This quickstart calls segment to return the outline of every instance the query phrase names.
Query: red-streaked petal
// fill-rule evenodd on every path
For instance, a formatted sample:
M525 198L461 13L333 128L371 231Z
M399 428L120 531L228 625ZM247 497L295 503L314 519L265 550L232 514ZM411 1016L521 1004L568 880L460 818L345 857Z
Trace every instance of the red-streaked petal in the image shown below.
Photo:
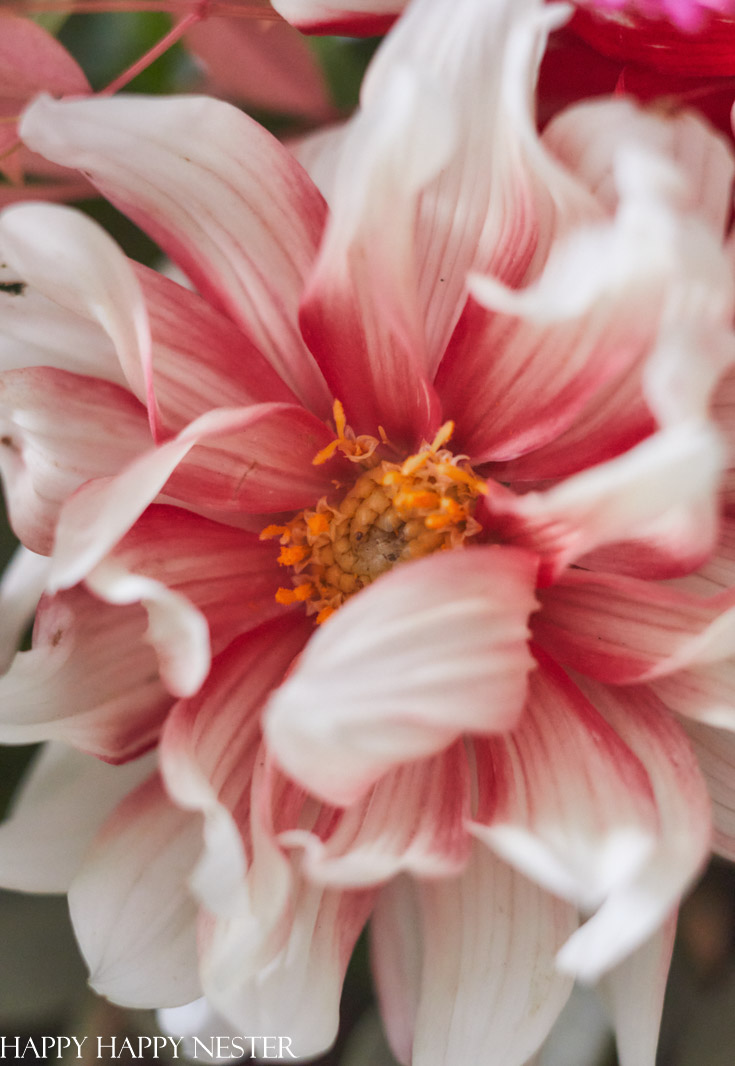
M325 827L282 829L277 838L283 847L304 847L304 873L310 879L324 884L360 887L388 880L403 871L422 877L452 876L462 871L469 854L470 842L465 827L469 814L470 785L466 753L459 742L439 755L407 764L391 771L375 785L365 797L342 811L334 812ZM285 824L276 810L277 824Z
M619 1066L655 1066L661 1017L676 928L676 915L672 915L653 936L630 956L602 978L601 991L608 1005L615 1027Z
M30 743L46 739L57 739L115 762L135 757L154 744L162 721L172 701L160 680L155 654L145 638L148 620L142 606L113 607L103 603L80 587L42 600L36 618L33 650L19 653L0 683L0 739L6 743Z
M31 549L41 554L50 554L56 526L63 505L76 490L89 479L113 475L150 447L151 441L145 409L129 392L109 382L46 367L35 367L4 372L0 378L0 461L11 524L19 538Z
M48 559L19 546L4 571L0 583L0 674L4 673L16 652L25 630L32 620L45 587L50 565Z
M479 805L470 830L506 860L548 890L586 908L597 907L610 893L633 878L651 851L659 827L649 779L643 766L572 682L553 662L542 656L539 669L530 676L527 706L519 726L508 736L475 741Z
M206 617L214 654L218 654L235 636L254 628L272 617L283 614L283 608L275 602L276 589L283 583L283 572L276 562L276 551L272 543L261 541L257 534L216 523L179 508L153 504L141 517L113 550L108 559L129 571L152 579L185 596Z
M438 404L426 373L424 330L416 297L415 216L419 192L447 160L451 134L442 102L411 71L401 69L393 74L364 106L347 131L336 175L329 223L301 305L301 329L322 370L333 394L343 402L349 422L358 433L374 433L382 425L394 443L412 448L431 436L439 420Z
M611 894L596 913L571 937L558 956L559 968L585 981L594 981L644 943L668 918L701 869L709 853L711 840L711 813L708 795L693 752L684 731L655 696L642 687L619 690L578 677L578 685L643 764L649 776L660 818L660 831L658 843L636 877Z
M480 503L480 509L489 512L486 522L504 541L534 550L542 557L541 580L543 584L555 579L563 569L592 550L614 544L619 557L626 552L645 551L657 577L671 576L695 568L714 549L717 539L717 490L723 463L722 447L718 436L709 424L694 418L658 432L619 457L571 476L546 491L533 491L519 497L498 488Z
M62 307L98 322L113 342L128 384L139 400L148 405L152 426L156 426L157 416L152 396L151 337L143 294L132 265L112 239L100 226L79 212L64 206L48 204L21 204L5 210L0 220L0 241L5 255L14 269L32 286Z
M421 990L416 1019L412 1066L444 1066L448 1063L481 1062L489 1047L504 1066L520 1066L536 1051L559 1014L571 990L571 981L554 970L554 955L576 924L575 908L550 896L478 845L463 877L417 884L423 919L423 954Z
M21 133L27 145L56 162L82 169L107 197L147 230L167 253L185 269L202 293L237 321L286 382L305 403L326 415L330 401L323 381L298 332L296 314L304 279L312 264L323 225L324 205L320 195L289 152L252 120L231 105L202 97L128 98L58 101L43 96L33 103L21 120Z
M685 720L681 723L691 741L712 802L713 832L713 850L731 861L735 861L735 737L732 732L714 728L695 722Z
M274 695L266 711L265 726L269 746L286 772L325 801L341 805L354 802L383 774L400 763L440 752L465 731L492 733L512 728L522 712L528 673L534 664L527 646L527 619L535 604L532 590L536 564L533 555L495 547L478 547L441 554L398 567L345 603L313 636L291 676Z
M153 767L150 756L118 768L60 744L47 744L37 755L14 800L10 813L0 827L0 882L4 888L16 891L62 893L67 891L102 823L128 792L135 788L150 774Z
M198 416L211 408L242 406L263 402L298 403L294 393L284 384L264 357L240 329L197 294L138 263L135 268L144 296L149 318L153 347L153 388L162 419L168 429L178 430Z
M543 609L533 622L535 636L557 659L591 677L614 684L630 684L668 675L689 665L716 662L732 654L735 649L735 591L704 599L668 586L622 576L571 570L552 588L542 593Z
M314 467L313 456L333 438L325 426L302 408L284 404L262 404L243 409L219 409L205 413L183 430L177 437L140 457L115 478L99 479L84 486L64 507L57 530L52 577L53 588L70 586L81 580L113 546L168 483L167 494L186 503L230 511L249 510L257 512L291 510L312 504L332 488L329 465ZM178 465L194 450L185 467L172 477Z
M70 912L80 947L90 970L90 985L99 993L127 1007L176 1006L193 1000L200 992L197 970L196 907L186 885L201 842L200 820L170 804L156 775L137 789L108 819L69 890Z

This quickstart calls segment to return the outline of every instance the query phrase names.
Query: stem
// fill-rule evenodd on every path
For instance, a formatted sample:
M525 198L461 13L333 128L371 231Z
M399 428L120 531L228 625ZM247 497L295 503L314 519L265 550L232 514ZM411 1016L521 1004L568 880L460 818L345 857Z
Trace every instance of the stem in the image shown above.
M147 52L116 78L104 89L96 95L105 96L114 94L135 78L180 39L187 30L202 19L203 15L202 10L196 10L183 18Z

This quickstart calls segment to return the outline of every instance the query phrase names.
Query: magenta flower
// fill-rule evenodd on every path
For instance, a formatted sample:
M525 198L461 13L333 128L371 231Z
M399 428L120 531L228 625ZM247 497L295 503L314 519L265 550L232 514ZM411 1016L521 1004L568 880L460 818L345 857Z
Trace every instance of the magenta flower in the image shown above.
M478 1060L488 1047L508 1066L526 1062L546 1037L576 978L606 983L614 1008L622 1064L652 1062L676 905L714 846L733 857L731 657L735 641L730 484L733 276L725 234L734 161L727 147L691 115L665 119L615 99L568 110L538 138L530 105L537 63L558 11L533 0L456 4L451 34L433 2L416 0L373 61L355 119L300 150L323 191L281 145L233 107L203 98L35 101L21 120L24 142L56 163L77 168L158 240L200 292L128 261L105 233L69 208L24 204L0 218L0 243L7 276L0 354L1 461L12 522L29 550L52 556L48 592L39 606L32 651L19 654L0 683L0 738L11 744L50 739L82 750L50 747L0 834L2 881L15 887L70 891L72 915L97 990L126 1005L181 1006L201 994L237 1033L287 1033L300 1054L316 1054L334 1039L341 982L356 937L372 912L374 967L387 1030L399 1060L421 1066ZM162 780L144 752L158 747Z

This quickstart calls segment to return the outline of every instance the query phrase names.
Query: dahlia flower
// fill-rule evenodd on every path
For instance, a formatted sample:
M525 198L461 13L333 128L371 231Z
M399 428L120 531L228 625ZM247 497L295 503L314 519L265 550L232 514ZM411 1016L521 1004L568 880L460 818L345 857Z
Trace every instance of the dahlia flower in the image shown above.
M28 550L51 559L31 650L18 655L0 682L0 740L51 741L0 833L2 882L16 888L69 891L73 921L97 991L127 1006L179 1007L201 995L235 1033L287 1033L299 1055L315 1055L335 1038L340 984L355 940L372 914L373 966L388 1035L399 1061L431 1066L495 1057L506 1066L527 1062L543 1041L577 979L602 983L613 1006L622 1066L652 1063L676 906L712 848L733 857L732 528L733 269L725 235L734 167L731 149L692 115L651 115L620 99L579 106L559 115L538 138L531 103L537 63L560 11L537 0L459 0L450 31L434 0L413 0L375 57L354 119L302 149L303 166L254 122L224 103L203 98L35 100L19 126L26 145L57 163L76 168L150 233L189 276L197 292L128 260L100 228L69 208L31 203L0 216L0 245L6 277L0 344L1 463L12 524Z

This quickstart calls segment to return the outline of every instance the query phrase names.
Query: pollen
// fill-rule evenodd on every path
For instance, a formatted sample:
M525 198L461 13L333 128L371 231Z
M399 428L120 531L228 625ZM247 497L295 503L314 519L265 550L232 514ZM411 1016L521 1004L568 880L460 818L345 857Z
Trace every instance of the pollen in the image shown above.
M477 499L488 492L486 483L474 472L465 456L455 456L445 446L452 436L453 424L447 421L432 440L400 463L379 459L379 448L389 442L381 428L379 438L353 435L348 426L340 403L334 405L336 439L315 457L314 463L322 463L338 451L359 467L358 476L341 500L320 499L313 509L304 510L284 525L270 525L261 532L261 539L280 539L279 564L289 571L294 588L278 588L276 602L287 606L301 601L320 624L327 619L345 600L399 563L438 551L459 548L482 530L474 515Z

